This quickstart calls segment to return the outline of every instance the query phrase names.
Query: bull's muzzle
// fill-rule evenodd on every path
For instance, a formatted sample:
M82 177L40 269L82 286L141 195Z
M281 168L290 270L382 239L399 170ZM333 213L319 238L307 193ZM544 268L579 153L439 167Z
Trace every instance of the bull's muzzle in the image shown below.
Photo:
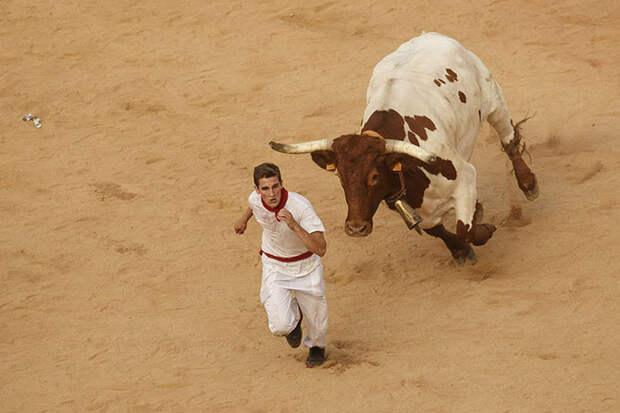
M372 222L363 220L358 221L356 220L346 220L344 229L347 235L355 237L361 237L368 236L372 231Z

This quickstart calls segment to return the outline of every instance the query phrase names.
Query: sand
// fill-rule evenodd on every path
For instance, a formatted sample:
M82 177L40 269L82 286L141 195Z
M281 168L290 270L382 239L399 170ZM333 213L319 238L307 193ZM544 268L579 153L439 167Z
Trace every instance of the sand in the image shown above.
M289 2L191 1L23 2L7 0L0 3L0 403L1 412L77 411L116 412L296 411L373 412L620 412L620 263L617 256L620 237L618 120L620 113L620 3L616 1L427 1ZM487 126L481 131L473 161L477 169L479 198L485 206L485 220L499 227L487 245L476 249L479 263L457 268L441 241L408 231L399 217L382 205L376 215L374 232L366 239L348 238L342 230L347 208L337 179L316 166L307 155L291 156L270 151L267 141L296 142L356 132L363 113L367 83L375 63L402 43L426 30L451 35L482 58L501 85L514 120L535 114L524 126L530 162L540 181L541 197L530 203L520 192L494 132ZM232 224L247 206L252 167L265 160L280 164L287 188L309 197L327 227L328 252L324 259L330 316L326 364L310 370L303 365L307 349L289 349L284 339L270 335L258 296L260 228L252 221L243 237L235 235ZM43 126L39 130L20 118L27 112L39 116Z

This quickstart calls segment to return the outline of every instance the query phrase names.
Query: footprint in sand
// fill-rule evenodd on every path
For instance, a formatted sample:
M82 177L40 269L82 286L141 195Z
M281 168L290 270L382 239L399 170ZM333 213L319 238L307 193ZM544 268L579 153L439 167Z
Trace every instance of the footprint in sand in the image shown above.
M115 198L126 201L135 198L137 194L129 192L124 191L120 185L113 183L99 183L95 184L91 184L96 188L95 191L100 197L101 201L103 201L107 198Z
M531 222L531 218L525 217L522 210L521 206L513 204L507 217L502 221L502 225L505 225L509 227L521 227L529 225Z
M595 177L598 173L602 171L604 167L603 163L600 161L596 161L587 168L585 172L570 179L577 184L582 184L586 182Z

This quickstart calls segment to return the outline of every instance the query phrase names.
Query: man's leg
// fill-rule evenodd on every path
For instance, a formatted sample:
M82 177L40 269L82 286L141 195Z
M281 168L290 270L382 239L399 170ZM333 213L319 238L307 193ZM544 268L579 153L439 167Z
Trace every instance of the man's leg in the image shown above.
M300 323L301 315L297 301L293 296L290 290L275 285L273 274L270 273L269 268L263 267L263 278L261 288L260 297L267 314L269 329L274 335L281 336L285 336L292 332Z
M326 345L326 336L328 325L327 301L324 295L318 296L302 291L296 291L295 294L304 316L306 323L306 336L304 339L304 345L310 348L310 354L306 362L308 366L321 365L325 358L324 353Z

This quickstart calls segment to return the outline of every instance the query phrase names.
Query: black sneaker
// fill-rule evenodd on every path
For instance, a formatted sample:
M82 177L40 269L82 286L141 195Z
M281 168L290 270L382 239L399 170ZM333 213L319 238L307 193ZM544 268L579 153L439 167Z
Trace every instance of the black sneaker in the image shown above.
M306 361L306 366L312 368L312 367L322 365L325 360L325 349L317 346L314 346L310 348L308 357Z
M300 346L302 335L302 327L301 327L303 316L303 312L302 314L300 310L300 318L298 323L296 327L287 335L286 334L286 339L288 343L292 348L296 348Z

